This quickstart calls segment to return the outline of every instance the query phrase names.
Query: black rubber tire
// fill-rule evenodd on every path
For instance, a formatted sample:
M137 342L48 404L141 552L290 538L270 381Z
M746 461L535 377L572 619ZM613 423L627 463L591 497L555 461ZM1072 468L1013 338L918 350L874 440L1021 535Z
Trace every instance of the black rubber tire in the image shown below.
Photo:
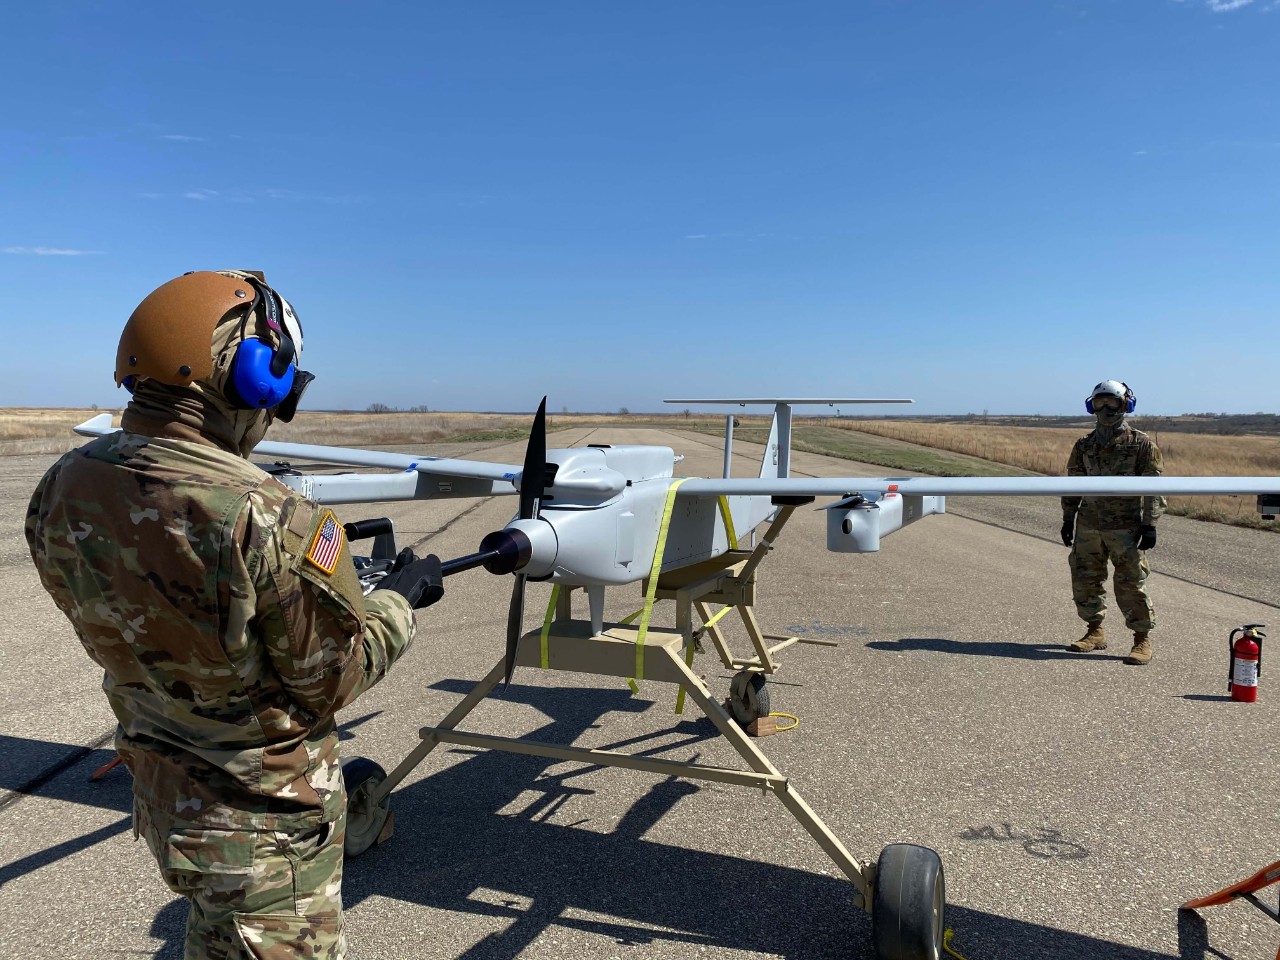
M344 851L346 857L357 857L373 846L382 830L390 811L389 796L380 805L372 805L368 799L368 791L386 780L386 771L377 763L367 758L353 757L341 761L343 777L347 792L347 816Z
M877 960L937 960L941 957L944 926L945 884L942 860L933 849L913 844L892 844L885 847L879 858L872 907L873 941Z
M771 694L764 675L757 672L743 671L736 675L730 689L730 704L733 717L744 728L757 718L767 716L771 711Z

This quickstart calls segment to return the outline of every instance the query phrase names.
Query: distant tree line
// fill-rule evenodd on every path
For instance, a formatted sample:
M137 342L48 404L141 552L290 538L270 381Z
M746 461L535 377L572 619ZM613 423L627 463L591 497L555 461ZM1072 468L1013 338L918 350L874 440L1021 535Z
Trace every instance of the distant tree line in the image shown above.
M399 408L381 403L371 403L365 412L375 414L390 413L401 412ZM418 413L425 413L430 412L428 405L423 404L407 408L405 412Z

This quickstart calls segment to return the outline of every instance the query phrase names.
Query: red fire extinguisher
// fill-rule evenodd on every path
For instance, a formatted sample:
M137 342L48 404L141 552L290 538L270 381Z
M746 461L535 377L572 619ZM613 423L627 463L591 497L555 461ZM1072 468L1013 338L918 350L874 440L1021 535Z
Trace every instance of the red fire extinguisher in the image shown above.
M1255 702L1257 698L1258 680L1261 672L1262 642L1265 636L1260 630L1266 624L1248 624L1230 631L1228 640L1229 656L1228 689L1232 699L1241 702Z

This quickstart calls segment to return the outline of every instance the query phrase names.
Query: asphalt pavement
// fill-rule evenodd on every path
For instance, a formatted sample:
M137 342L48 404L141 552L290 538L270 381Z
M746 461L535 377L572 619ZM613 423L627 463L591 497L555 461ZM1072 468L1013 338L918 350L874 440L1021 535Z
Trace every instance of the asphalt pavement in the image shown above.
M1276 620L1280 535L1165 518L1150 583L1158 620L1151 666L1124 666L1127 638L1113 609L1107 652L1077 655L1063 648L1082 631L1072 604L1055 500L971 498L887 538L877 555L827 554L822 512L801 508L762 567L757 613L765 629L838 641L838 647L793 646L771 686L774 708L798 715L800 727L758 743L853 854L872 861L887 842L924 843L943 856L953 946L967 958L1272 959L1280 942L1280 927L1245 903L1180 914L1177 904L1230 884L1280 857L1274 746L1280 733L1280 678L1264 666L1259 703L1238 705L1225 697L1227 632L1236 625ZM851 886L776 799L751 789L507 754L440 747L395 791L396 837L347 865L344 892L352 958L871 957L869 917L851 905ZM111 758L111 720L96 669L40 586L20 533L28 495L53 457L0 459L0 585L9 599L3 637L8 695L0 708L0 958L180 957L185 907L161 883L145 846L131 836L129 775L120 767L95 782L88 775ZM345 750L393 767L501 656L510 580L475 571L450 579L444 600L419 614L419 639L388 678L340 715ZM634 696L624 682L526 669L476 711L466 729L727 766L742 765L696 710L675 715L673 687L644 681ZM391 515L402 543L449 558L467 553L512 515L514 498L342 507L342 520ZM698 434L614 429L558 431L550 443L663 442L686 456L677 473L714 477L722 469L719 442ZM794 471L826 476L879 475L882 469L797 452ZM520 463L522 443L485 448L436 446L427 452ZM636 609L639 588L618 588L608 596L611 618ZM694 665L722 695L730 676L707 654ZM526 625L532 627L549 588L531 583ZM734 474L754 473L751 444L737 443Z

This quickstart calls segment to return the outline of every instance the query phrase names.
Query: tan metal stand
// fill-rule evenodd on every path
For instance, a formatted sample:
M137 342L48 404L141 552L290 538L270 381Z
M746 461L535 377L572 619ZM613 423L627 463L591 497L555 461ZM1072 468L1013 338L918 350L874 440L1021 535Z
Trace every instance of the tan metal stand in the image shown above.
M644 648L643 680L676 684L694 701L750 769L745 770L640 757L611 750L588 749L459 731L457 727L502 679L505 667L501 660L438 725L420 728L421 743L369 796L370 803L379 804L440 742L674 776L755 787L775 795L857 889L855 899L865 910L871 910L876 865L855 859L793 787L721 705L685 661L696 639L691 616L695 608L704 624L711 619L708 602L736 607L751 639L756 656L734 657L722 632L714 623L705 628L726 668L772 674L778 667L773 655L796 642L833 643L764 634L754 616L755 571L795 506L784 506L753 551L731 551L718 558L660 576L656 596L676 601L676 630L648 627ZM627 679L636 676L638 626L606 622L602 633L594 635L589 622L572 618L570 589L562 589L546 643L547 669ZM519 667L537 669L542 666L542 629L523 634L515 659Z

